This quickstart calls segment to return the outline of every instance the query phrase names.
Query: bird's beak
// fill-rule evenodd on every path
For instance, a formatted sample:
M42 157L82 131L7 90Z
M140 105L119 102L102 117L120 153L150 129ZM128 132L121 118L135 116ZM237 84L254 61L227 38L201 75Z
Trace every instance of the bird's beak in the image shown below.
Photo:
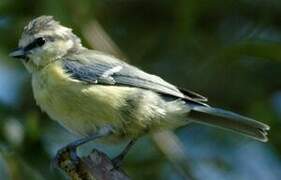
M19 59L26 59L27 58L26 53L24 49L25 48L20 48L22 47L18 48L17 48L12 51L9 55L11 57Z

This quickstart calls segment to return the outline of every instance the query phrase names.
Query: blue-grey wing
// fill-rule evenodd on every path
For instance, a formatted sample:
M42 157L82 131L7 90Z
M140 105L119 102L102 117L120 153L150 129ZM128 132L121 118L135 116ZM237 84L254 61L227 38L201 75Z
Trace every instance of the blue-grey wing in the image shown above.
M149 74L137 68L119 60L113 57L101 54L93 53L82 58L79 56L66 57L63 62L63 67L66 72L70 74L72 78L88 83L93 84L115 85L136 87L154 91L162 94L175 97L200 101L207 101L204 97L191 91L184 91L179 89L173 85L165 81L161 78L155 75Z

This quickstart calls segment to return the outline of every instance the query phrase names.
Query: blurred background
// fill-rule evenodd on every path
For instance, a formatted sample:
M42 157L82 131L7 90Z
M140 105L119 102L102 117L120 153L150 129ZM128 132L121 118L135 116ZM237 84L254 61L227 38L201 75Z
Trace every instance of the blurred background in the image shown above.
M71 0L0 0L0 180L43 180L47 179L62 180L66 178L57 170L50 168L51 160L58 149L77 138L73 136L50 119L37 107L33 98L30 82L30 77L21 63L7 56L16 45L24 26L32 19L44 14L53 16L63 24L74 29L74 32L80 36L85 46L108 52L151 73L159 75L178 86L196 91L209 98L210 104L232 110L259 120L272 126L268 143L260 143L234 133L199 125L193 125L179 129L174 132L167 132L140 139L125 160L124 169L132 179L151 179L176 180L185 179L232 180L237 179L276 180L281 178L281 83L280 79L281 67L281 0L275 0L150 0L85 0L81 1ZM126 144L110 146L93 143L80 147L80 154L87 153L94 147L106 152L113 158Z

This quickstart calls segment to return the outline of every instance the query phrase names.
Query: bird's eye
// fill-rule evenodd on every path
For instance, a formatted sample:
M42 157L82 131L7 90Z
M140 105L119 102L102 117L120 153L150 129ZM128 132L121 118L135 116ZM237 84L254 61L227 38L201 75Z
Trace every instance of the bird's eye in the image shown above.
M40 47L44 45L46 41L44 38L40 37L35 40L36 45Z
M46 39L42 37L40 37L36 39L25 47L24 48L25 51L28 51L33 49L39 47L43 46L46 42Z

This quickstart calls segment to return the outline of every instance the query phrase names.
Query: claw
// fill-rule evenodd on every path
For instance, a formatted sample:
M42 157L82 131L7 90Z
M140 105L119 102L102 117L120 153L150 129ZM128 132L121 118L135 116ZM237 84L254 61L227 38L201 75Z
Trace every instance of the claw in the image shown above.
M80 159L76 152L78 147L88 142L104 136L110 135L112 132L112 131L111 127L106 127L108 126L105 127L100 129L99 133L91 135L91 136L83 138L73 142L66 146L60 149L57 153L55 157L52 161L51 166L52 169L59 168L57 169L63 168L61 169L66 169L70 170L80 163Z
M114 167L114 169L119 169L121 166L123 162L124 157L118 156L116 157L111 160Z
M128 153L132 146L135 144L136 140L137 139L132 139L129 143L125 148L119 155L112 159L112 163L115 169L119 169L121 166L125 157Z
M72 143L60 149L55 156L51 163L51 168L54 169L58 169L63 166L68 166L66 165L70 163L66 162L69 161L73 164L78 164L80 159L76 152L77 148L75 144Z
M58 152L53 159L51 161L50 168L51 170L58 169L59 169L60 165L59 164L60 160L58 159L60 159L58 155Z

